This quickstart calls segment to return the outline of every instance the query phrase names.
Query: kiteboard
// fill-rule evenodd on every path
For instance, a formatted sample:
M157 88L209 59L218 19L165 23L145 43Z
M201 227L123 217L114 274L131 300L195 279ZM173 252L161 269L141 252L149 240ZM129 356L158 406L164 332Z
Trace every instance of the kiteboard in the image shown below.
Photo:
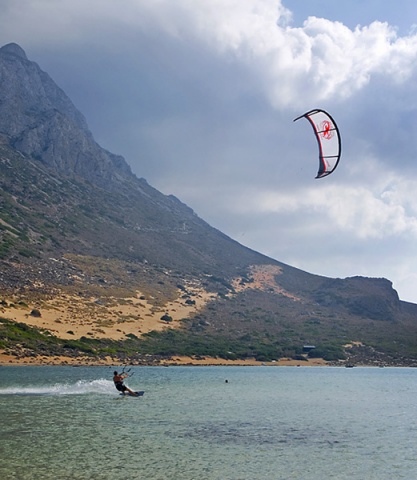
M145 392L143 391L139 391L135 392L133 394L128 392L129 393L123 394L125 393L120 393L121 397L122 396L139 397L144 395Z

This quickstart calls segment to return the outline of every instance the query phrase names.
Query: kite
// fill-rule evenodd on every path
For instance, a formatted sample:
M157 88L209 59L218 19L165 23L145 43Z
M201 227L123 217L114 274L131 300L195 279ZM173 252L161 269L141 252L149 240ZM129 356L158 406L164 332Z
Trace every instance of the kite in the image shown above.
M321 178L331 174L336 168L339 162L341 154L341 139L338 127L333 119L328 113L323 110L318 109L314 109L294 119L294 122L304 117L309 121L313 128L318 143L319 151L319 169L316 178Z

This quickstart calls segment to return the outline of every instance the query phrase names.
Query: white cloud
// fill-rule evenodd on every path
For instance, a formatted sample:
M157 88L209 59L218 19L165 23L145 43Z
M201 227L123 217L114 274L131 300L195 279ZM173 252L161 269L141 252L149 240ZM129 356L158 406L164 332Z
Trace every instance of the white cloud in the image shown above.
M277 0L201 0L197 2L189 0L160 0L156 1L140 0L117 2L110 0L62 0L58 2L49 0L22 0L18 2L6 2L8 6L1 22L2 38L20 37L25 45L32 43L51 48L51 41L60 45L99 46L111 54L123 53L123 48L134 49L138 31L152 36L155 32L185 42L198 42L206 49L237 59L256 75L276 107L292 105L303 106L308 102L327 101L331 98L347 98L370 82L372 75L386 75L394 82L404 82L415 72L417 59L417 35L398 38L395 30L386 23L377 22L351 30L339 22L334 22L321 18L309 17L301 28L290 27L291 13ZM17 35L16 22L21 25Z
M417 242L417 212L407 213L402 200L395 197L395 191L375 191L362 187L345 187L338 185L336 186L324 186L320 189L314 188L306 188L284 192L271 190L258 193L250 192L250 201L247 205L246 211L255 214L297 215L301 214L305 216L305 222L320 225L323 230L329 230L347 233L354 238L383 238L405 234L412 236ZM407 186L410 194L417 189L417 180ZM240 207L234 211L239 214Z

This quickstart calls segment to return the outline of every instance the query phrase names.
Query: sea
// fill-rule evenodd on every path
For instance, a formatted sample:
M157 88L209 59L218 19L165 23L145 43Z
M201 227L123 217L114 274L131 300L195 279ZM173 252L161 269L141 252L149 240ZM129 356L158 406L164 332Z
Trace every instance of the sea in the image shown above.
M376 480L417 479L417 368L373 368L254 366L248 367L198 366L132 367L126 383L134 390L145 390L144 397L121 397L112 384L113 367L0 366L0 479L105 480L132 479L155 480L353 480Z

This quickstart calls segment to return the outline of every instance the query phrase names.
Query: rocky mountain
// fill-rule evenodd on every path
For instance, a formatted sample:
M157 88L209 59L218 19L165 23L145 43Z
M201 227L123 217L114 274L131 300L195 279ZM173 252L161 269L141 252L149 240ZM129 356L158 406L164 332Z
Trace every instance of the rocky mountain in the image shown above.
M10 138L10 143L15 149L36 159L65 175L78 175L93 183L109 187L118 178L126 179L132 176L130 169L122 157L110 153L101 148L94 140L84 118L64 93L37 64L28 60L22 48L15 44L8 44L0 49L0 74L2 93L2 100L0 104L0 131Z
M143 355L171 356L176 354L268 359L290 356L309 361L303 346L313 346L308 355L320 355L334 360L366 355L367 361L396 364L413 364L417 356L417 306L400 301L389 280L364 278L332 279L307 273L248 249L207 224L177 198L164 195L133 174L124 159L101 148L95 141L83 117L65 94L37 64L28 60L20 45L8 44L0 49L0 312L3 316L0 332L0 349L20 355L39 350L48 355L64 351L69 354L128 356L130 360L144 361Z

